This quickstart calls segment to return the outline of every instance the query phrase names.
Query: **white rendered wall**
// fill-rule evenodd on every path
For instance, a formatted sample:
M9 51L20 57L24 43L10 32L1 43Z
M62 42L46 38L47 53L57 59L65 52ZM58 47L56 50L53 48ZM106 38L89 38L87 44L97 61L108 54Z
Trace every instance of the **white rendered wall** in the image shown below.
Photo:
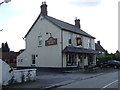
M61 56L61 30L50 22L41 16L36 23L28 35L27 34L26 41L26 50L21 54L17 57L17 60L20 58L23 58L24 61L23 62L19 62L17 61L17 66L31 66L32 62L32 60L31 55L33 54L37 55L36 60L36 64L34 64L38 67L61 67L62 63ZM45 42L50 36L50 34L45 34L47 33L51 33L53 38L57 38L57 45L45 46ZM42 36L42 46L38 46L38 36Z

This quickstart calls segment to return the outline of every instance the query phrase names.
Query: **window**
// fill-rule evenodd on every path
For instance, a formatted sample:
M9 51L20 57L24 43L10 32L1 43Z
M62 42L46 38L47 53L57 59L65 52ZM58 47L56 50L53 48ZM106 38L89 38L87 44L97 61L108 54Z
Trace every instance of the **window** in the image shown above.
M72 33L69 33L68 36L68 43L71 44L72 44Z
M42 36L38 36L38 46L42 46Z
M20 59L18 59L18 62L20 62Z
M35 55L33 53L32 58L32 64L35 64Z
M76 65L76 55L74 54L67 54L66 58L67 60L67 66L71 66Z
M20 58L19 57L18 62L23 62L23 60L24 59ZM16 62L16 61L17 60L13 61Z
M88 39L88 48L91 48L91 39Z
M23 60L24 59L21 59L21 63Z
M77 45L78 46L82 45L82 38L81 37L77 37L76 39Z

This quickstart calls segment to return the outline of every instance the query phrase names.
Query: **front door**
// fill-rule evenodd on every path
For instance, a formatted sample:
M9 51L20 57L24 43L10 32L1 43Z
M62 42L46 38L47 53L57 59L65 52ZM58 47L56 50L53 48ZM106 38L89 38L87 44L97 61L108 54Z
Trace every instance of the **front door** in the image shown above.
M79 54L79 64L81 68L84 68L84 63L83 56L80 56Z

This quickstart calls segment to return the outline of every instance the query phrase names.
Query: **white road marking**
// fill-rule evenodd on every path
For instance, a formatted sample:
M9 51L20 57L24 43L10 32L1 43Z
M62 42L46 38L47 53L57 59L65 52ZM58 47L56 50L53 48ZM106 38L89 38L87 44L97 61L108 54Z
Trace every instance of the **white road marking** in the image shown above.
M119 80L116 80L108 84L101 88L105 89L103 88L105 88L118 81Z

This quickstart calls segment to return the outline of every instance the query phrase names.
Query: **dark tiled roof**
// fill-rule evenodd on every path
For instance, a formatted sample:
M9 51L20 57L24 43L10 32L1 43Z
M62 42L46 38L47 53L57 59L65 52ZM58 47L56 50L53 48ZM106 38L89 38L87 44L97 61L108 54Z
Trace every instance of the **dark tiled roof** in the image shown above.
M79 47L67 46L63 51L64 53L68 52L75 53L80 53L93 54L97 54L98 52L94 50L90 49L80 48Z
M16 52L4 52L2 53L2 57L3 61L5 59L16 59L18 55L18 53Z
M44 17L49 21L61 29L64 30L76 33L80 34L84 36L90 37L95 39L96 38L92 36L82 30L74 25L68 23L54 18L49 16L42 16ZM26 37L29 33L38 20L40 18L41 14L40 14L34 23L29 30L25 36L25 39Z
M96 43L95 42L95 47L96 51L100 51L105 52L106 51L100 44Z
M63 30L64 30L76 33L89 37L94 38L94 37L85 32L79 28L74 25L68 23L54 18L49 16L44 16L44 17L55 25Z

